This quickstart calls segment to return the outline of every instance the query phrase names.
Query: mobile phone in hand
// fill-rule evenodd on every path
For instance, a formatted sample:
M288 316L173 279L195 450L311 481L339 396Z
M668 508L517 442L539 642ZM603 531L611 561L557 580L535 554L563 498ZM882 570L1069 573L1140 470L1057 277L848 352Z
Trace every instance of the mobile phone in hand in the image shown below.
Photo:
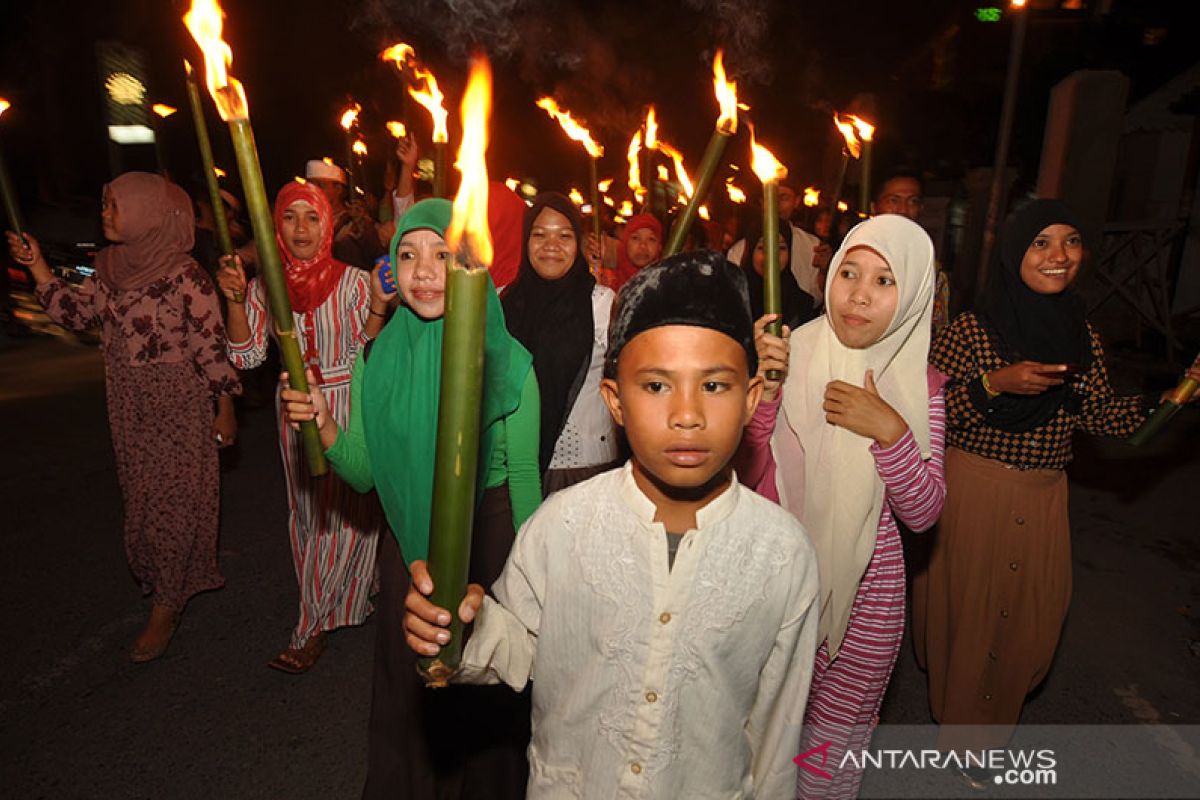
M392 294L396 292L397 288L392 270L390 259L389 255L383 255L378 258L375 263L382 266L379 272L380 283L385 293Z

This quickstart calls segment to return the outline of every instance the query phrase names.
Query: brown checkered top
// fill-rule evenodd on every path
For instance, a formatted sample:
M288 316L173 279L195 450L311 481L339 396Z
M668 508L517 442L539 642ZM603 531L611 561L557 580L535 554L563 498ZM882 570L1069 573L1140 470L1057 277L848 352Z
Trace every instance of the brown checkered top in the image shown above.
M1081 402L1066 403L1044 424L1025 433L1015 433L991 426L987 420L998 404L1012 400L1002 395L994 400L989 398L981 383L980 376L1009 364L993 343L998 337L971 312L965 312L940 332L931 350L930 362L950 379L946 391L948 445L1021 469L1063 469L1071 460L1071 437L1077 429L1093 434L1120 437L1129 436L1142 424L1157 403L1153 398L1141 395L1119 396L1114 394L1109 379L1099 336L1089 323L1092 360L1088 370L1069 379Z

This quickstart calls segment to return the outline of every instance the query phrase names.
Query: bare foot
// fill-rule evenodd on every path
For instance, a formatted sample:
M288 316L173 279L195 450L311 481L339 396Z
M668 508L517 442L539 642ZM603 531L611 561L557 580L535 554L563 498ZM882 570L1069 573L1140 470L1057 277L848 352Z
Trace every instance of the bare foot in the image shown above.
M136 640L130 653L130 659L135 663L144 663L158 658L165 652L178 624L179 612L164 606L154 605L146 626Z

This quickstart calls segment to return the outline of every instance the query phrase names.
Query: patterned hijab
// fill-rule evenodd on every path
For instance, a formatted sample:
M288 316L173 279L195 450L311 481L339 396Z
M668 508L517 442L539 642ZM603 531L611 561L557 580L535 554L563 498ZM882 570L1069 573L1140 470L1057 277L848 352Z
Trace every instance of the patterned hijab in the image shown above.
M302 314L309 313L319 307L335 289L348 266L332 257L333 225L332 210L324 193L311 184L292 181L283 186L277 196L274 209L275 238L284 263L287 288L293 311ZM282 233L284 213L296 203L306 205L317 212L320 220L320 242L316 253L311 259L303 260L294 256L285 243Z
M104 186L116 208L117 229L122 240L102 249L95 260L98 278L115 291L126 291L141 289L160 279L177 273L195 262L190 253L194 243L194 214L190 199L184 190L159 175L141 172L128 172Z
M791 334L789 370L783 391L783 411L772 445L777 455L777 486L782 504L802 520L817 552L822 596L819 636L828 636L830 657L835 656L845 633L858 585L871 557L884 500L884 488L870 451L870 440L826 421L823 405L827 384L837 379L861 387L867 370L872 370L879 394L905 419L925 459L930 456L929 390L927 377L935 277L933 246L928 236L918 224L898 215L883 215L864 221L850 231L832 260L825 295L840 266L854 248L868 247L888 262L897 285L898 295L893 318L881 338L865 349L850 348L840 342L826 315L814 320ZM786 425L804 450L799 464L784 455L788 443L780 441L780 425Z

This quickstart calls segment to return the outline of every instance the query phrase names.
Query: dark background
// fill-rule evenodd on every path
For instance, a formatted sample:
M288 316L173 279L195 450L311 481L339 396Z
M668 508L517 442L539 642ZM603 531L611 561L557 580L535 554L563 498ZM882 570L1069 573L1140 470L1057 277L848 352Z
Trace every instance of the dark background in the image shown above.
M408 40L440 79L451 115L451 146L457 146L457 107L471 49L484 48L493 59L496 83L490 166L493 176L532 177L551 189L585 182L581 153L532 102L549 92L588 124L607 151L600 171L624 184L626 146L648 103L658 104L661 136L681 148L694 166L716 116L709 71L713 52L720 45L763 141L773 148L798 182L829 185L839 149L829 118L833 109L859 108L879 124L874 164L877 174L900 162L949 181L992 159L1010 36L1010 20L992 24L977 21L975 8L1001 4L966 0L791 2L709 0L573 2L566 0L484 0L450 5L444 0L254 0L226 0L226 39L235 51L232 72L245 83L269 190L303 170L305 159L345 152L337 117L350 96L363 104L362 130L371 149L367 171L378 186L392 142L382 127L388 118L403 118L428 142L428 116L405 95L394 68L376 57L387 44ZM61 0L57 2L5 3L0 15L0 93L15 104L0 124L0 136L35 231L47 205L92 215L102 183L111 177L95 48L98 41L115 40L145 52L151 100L181 109L162 125L170 166L177 181L198 185L200 175L180 61L201 61L180 19L190 3L183 0ZM1190 3L1167 0L1033 0L1011 161L1030 182L1037 168L1049 88L1069 72L1084 67L1119 69L1131 77L1133 102L1194 61L1184 17ZM210 125L218 164L234 174L228 137L209 104ZM748 147L744 135L729 149L730 160L746 164Z

